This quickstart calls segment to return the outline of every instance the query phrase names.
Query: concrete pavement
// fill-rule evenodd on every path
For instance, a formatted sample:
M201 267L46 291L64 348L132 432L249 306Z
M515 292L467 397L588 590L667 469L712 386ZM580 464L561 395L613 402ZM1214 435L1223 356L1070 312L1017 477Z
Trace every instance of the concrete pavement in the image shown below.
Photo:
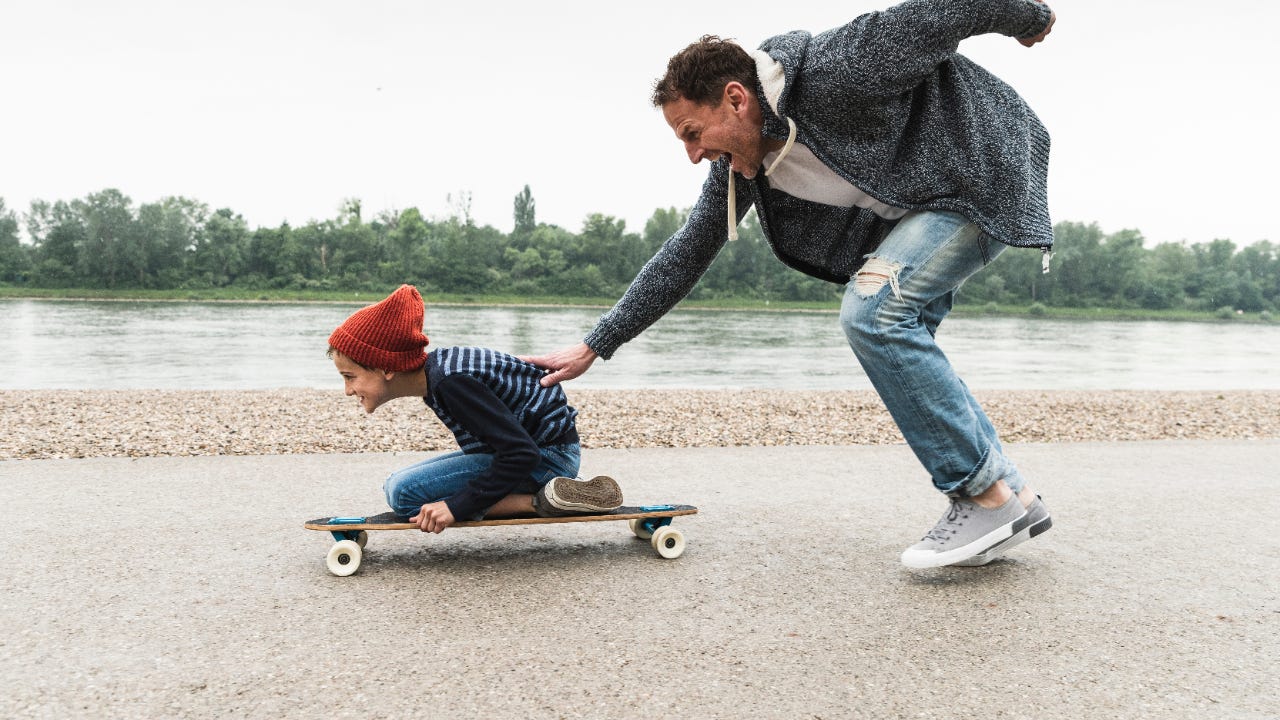
M0 461L0 498L5 524L0 680L0 717L637 718L1280 718L1280 532L1280 440L1013 445L1007 448L1054 513L1054 529L989 567L908 571L896 559L945 508L903 446L587 450L582 474L608 473L621 480L628 503L677 502L699 505L701 514L675 520L690 544L681 559L662 560L618 523L450 530L438 537L412 532L373 533L359 574L337 579L324 569L330 536L301 528L310 517L381 512L380 484L387 471L424 457L416 454Z

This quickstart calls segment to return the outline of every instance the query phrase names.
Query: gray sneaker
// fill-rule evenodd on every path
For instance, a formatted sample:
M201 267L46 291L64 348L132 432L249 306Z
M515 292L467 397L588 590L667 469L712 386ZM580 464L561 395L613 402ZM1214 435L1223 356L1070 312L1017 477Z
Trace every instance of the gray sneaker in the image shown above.
M1038 494L1032 504L1027 507L1027 526L1006 540L999 543L987 550L966 560L951 563L956 566L980 566L988 564L1019 544L1035 537L1052 527L1052 519L1040 496Z
M912 568L928 568L950 565L982 553L1022 531L1027 525L1027 512L1015 495L1011 496L1000 508L986 509L967 498L952 498L950 507L934 527L916 544L902 552L901 563Z
M537 514L542 517L553 517L580 514L594 514L611 512L622 505L622 493L616 481L607 476L596 476L590 480L562 477L554 478L543 486L534 496L534 507Z

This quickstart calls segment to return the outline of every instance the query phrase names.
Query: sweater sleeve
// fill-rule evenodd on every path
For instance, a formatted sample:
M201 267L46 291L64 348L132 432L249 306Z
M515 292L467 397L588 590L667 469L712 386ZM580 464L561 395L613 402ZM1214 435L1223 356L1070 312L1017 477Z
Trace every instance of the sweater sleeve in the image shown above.
M843 26L816 36L811 50L819 57L832 59L830 69L871 95L891 95L911 89L956 52L961 41L982 34L997 33L1020 39L1037 35L1048 25L1051 11L1047 4L1033 0L908 0L883 11L868 13Z
M707 270L728 239L726 218L729 162L723 157L712 164L698 200L692 209L685 223L640 270L621 299L599 319L594 329L584 338L584 342L601 358L608 360L621 345L633 339L667 313L689 293ZM741 220L750 208L750 197L746 182L736 182L737 220Z
M469 375L456 374L445 377L433 391L436 398L462 427L494 451L494 461L487 470L471 480L462 490L444 501L457 520L472 519L510 493L519 482L531 476L540 459L538 446L511 411L484 383Z

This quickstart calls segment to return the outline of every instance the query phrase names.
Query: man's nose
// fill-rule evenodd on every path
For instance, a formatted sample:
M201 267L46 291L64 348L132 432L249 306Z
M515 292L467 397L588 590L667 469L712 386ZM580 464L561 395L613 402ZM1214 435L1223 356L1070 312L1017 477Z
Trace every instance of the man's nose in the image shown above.
M692 164L697 164L705 157L705 150L693 143L687 142L685 144L687 154Z

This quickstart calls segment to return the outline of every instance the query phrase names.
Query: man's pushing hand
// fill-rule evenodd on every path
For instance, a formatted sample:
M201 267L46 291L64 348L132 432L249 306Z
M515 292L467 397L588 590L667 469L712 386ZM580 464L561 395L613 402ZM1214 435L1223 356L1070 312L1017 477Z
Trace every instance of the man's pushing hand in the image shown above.
M454 523L454 517L446 504L444 501L425 504L420 509L419 513L410 518L410 523L416 524L424 532L439 533Z
M549 387L561 382L573 379L585 373L599 356L583 342L575 346L539 356L530 356L522 355L517 358L551 371L540 380L540 384L544 387Z

